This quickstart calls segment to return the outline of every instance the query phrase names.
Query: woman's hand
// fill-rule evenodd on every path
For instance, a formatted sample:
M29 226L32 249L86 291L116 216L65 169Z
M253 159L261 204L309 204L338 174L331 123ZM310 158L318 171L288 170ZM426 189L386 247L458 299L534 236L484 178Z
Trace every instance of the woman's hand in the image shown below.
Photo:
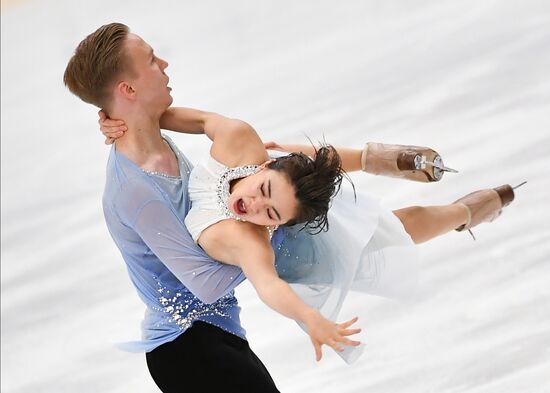
M327 345L339 352L343 351L341 344L352 346L359 346L361 342L348 339L347 337L361 332L361 328L350 329L350 326L357 322L358 318L357 316L350 320L340 324L335 323L323 317L319 312L315 311L310 318L305 321L306 326L316 353L316 360L320 361L322 357L322 345Z
M127 131L127 126L123 120L115 120L108 118L103 110L98 111L99 118L98 123L99 123L101 131L106 138L105 142L106 146L111 144L118 138L124 135L124 132Z
M273 141L268 142L264 143L264 146L266 150L272 150L283 151L284 153L285 149L282 146Z

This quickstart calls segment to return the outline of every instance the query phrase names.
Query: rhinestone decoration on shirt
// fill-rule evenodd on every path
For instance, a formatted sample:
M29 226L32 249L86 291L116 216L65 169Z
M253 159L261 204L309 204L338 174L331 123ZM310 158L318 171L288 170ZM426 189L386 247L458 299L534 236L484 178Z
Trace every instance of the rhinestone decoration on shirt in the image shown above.
M177 176L168 175L164 173L155 171L147 171L142 169L146 174L156 176L161 177L170 181L174 183L177 183L181 181L182 180L181 177Z
M227 168L220 177L217 187L217 193L218 205L222 213L225 217L234 219L238 221L244 221L243 219L233 214L227 205L230 194L230 182L233 180L249 176L256 173L258 166L256 165L247 165L249 166L244 166L232 168Z
M158 299L162 307L162 311L170 315L169 322L173 322L177 324L182 331L190 327L194 321L201 317L208 316L217 316L225 318L231 317L224 310L234 306L236 302L235 298L231 295L225 295L212 304L207 304L202 302L195 298L181 298L182 294L178 292L171 294L169 290L157 283L159 287L158 292L162 294Z
M180 176L175 176L169 175L161 172L155 171L148 171L144 169L140 168L143 172L149 175L157 176L162 177L174 183L177 183L182 180L181 173L181 167L180 170ZM182 161L187 167L187 164L182 157L178 148L171 145L173 144L168 141L172 139L170 139L163 134L162 137L174 152L177 158L178 164L179 168ZM191 174L188 167L185 174Z

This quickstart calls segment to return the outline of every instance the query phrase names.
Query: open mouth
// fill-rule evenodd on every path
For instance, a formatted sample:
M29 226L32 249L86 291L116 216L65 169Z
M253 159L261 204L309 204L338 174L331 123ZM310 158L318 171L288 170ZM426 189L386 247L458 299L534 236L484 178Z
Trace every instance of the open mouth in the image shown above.
M246 214L246 207L244 203L243 199L239 199L235 202L234 207L234 209L237 214L241 215Z

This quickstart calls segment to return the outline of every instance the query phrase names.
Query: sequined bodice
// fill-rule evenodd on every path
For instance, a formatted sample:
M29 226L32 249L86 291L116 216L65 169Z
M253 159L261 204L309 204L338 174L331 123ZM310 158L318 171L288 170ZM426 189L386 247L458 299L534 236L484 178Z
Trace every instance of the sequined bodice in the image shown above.
M220 163L211 157L209 157L195 166L190 175L188 189L189 195L192 205L191 209L185 219L185 223L195 242L197 241L203 231L210 226L218 222L229 218L240 220L231 211L227 205L230 193L230 181L249 176L257 172L257 165L252 165L229 168Z

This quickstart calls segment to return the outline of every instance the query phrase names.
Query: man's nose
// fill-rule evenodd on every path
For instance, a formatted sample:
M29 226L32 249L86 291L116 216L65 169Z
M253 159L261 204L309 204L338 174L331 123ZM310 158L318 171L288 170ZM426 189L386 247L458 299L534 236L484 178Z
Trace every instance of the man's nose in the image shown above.
M158 62L159 60L160 65L163 70L167 68L169 64L168 63L167 61L161 58L158 58L157 56Z

